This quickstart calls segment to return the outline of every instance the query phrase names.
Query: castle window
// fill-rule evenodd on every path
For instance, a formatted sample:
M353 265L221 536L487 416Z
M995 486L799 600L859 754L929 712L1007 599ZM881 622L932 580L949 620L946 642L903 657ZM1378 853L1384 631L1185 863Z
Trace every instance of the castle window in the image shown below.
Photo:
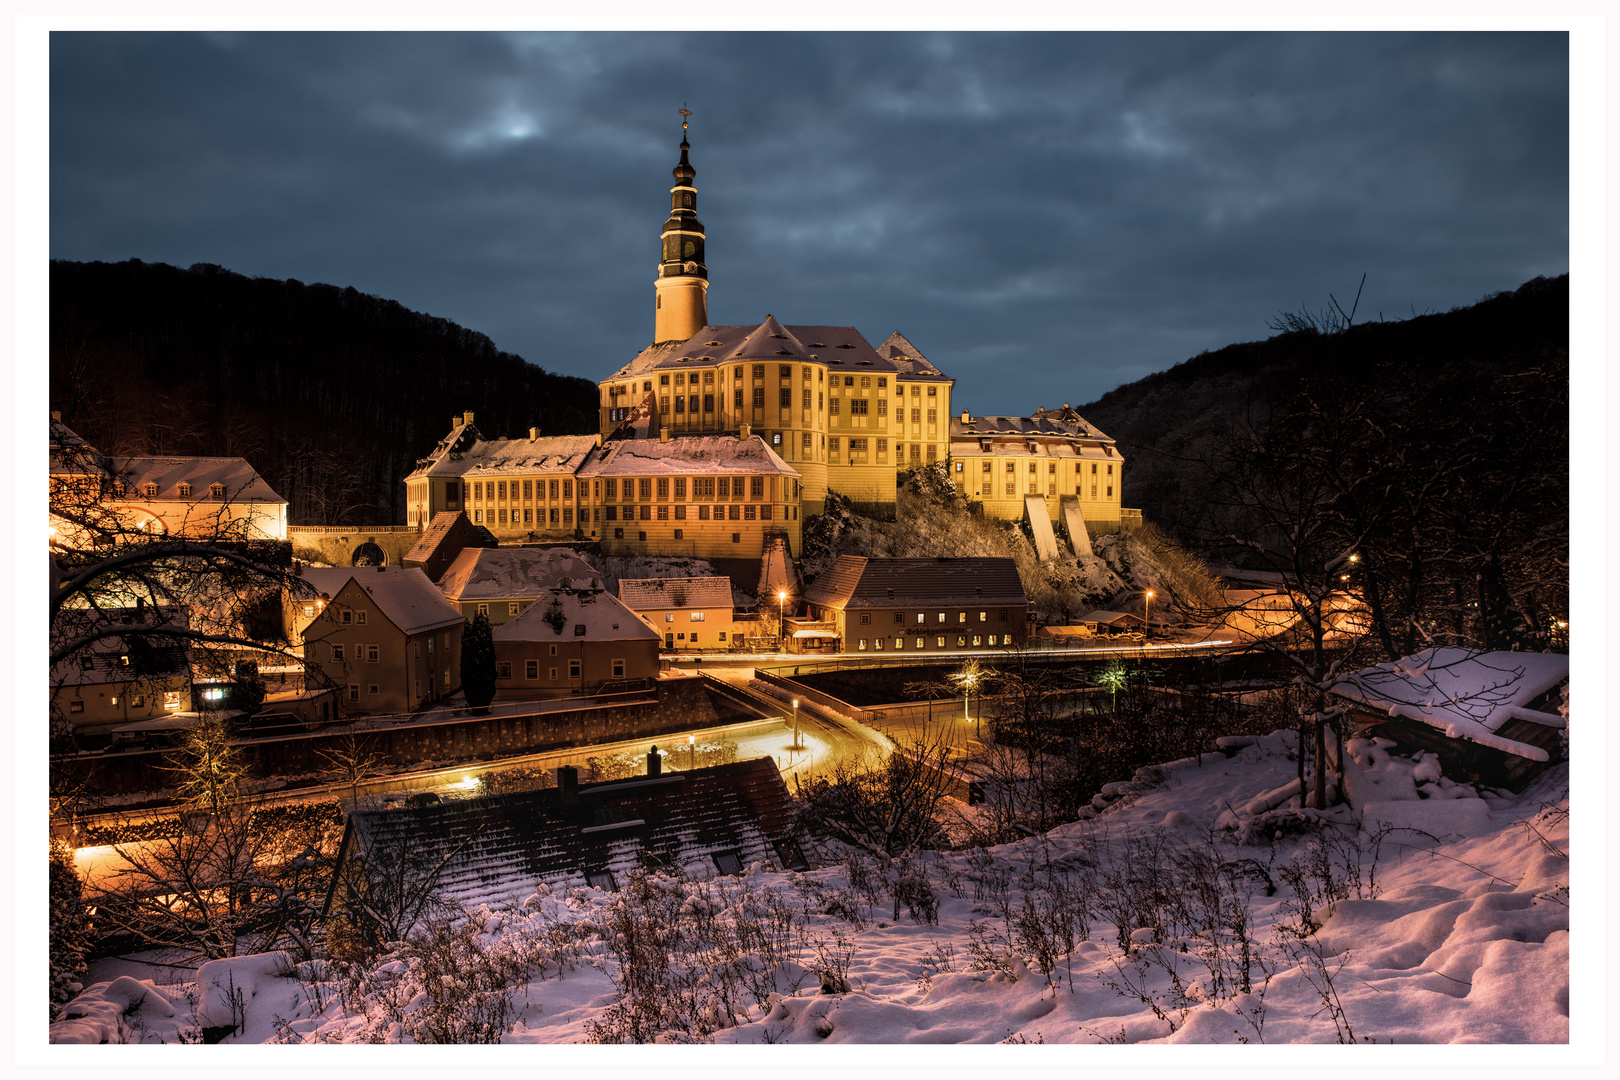
M852 387L855 383L854 376L843 376L843 385L847 387Z
M684 385L685 377L684 373L677 373L674 377L675 385Z
M911 408L911 423L920 423L921 419L921 412L920 408Z
M670 377L668 374L660 375L659 381L661 386L666 386L670 385Z
M839 437L834 436L829 439L829 452L835 455L838 453L839 445Z
M649 478L643 478L638 480L638 491L640 500L650 500L652 497L652 480Z
M792 374L792 365L779 365L779 376L782 378L791 378Z
M657 478L657 496L660 501L669 499L669 478Z
M687 508L685 505L676 505L674 509L674 516L676 520L685 520Z
M784 387L780 389L779 400L779 404L781 408L786 409L791 408L792 402L792 395L791 388Z
M813 449L813 434L808 432L803 433L802 445L804 450L809 451Z
M879 398L877 402L879 415L887 415L888 409L887 398Z
M1033 462L1029 462L1028 471L1031 475L1036 474L1037 470L1037 463Z
M659 505L657 508L657 519L661 521L669 520L669 507L666 505Z
M764 378L765 374L765 366L762 364L753 365L753 376L756 378Z
M210 486L210 494L212 498L223 500L225 497L225 486L220 483L216 483Z
M640 520L651 520L651 514L652 506L644 504L639 507L639 516Z
M927 390L927 395L931 397L936 396L937 388L933 386L929 386Z
M605 480L604 493L604 497L609 500L615 499L617 497L616 493L617 489L617 480L613 478L609 478Z
M753 391L753 405L757 408L763 408L765 401L765 392L763 387L755 387Z
M703 397L703 412L714 412L714 394L705 394Z
M808 366L804 366L802 376L804 380L808 381L811 377L812 369Z
M734 407L740 410L743 406L743 392L740 388L734 391Z
M754 476L750 478L750 496L753 498L759 498L763 497L764 491L764 476Z
M851 399L851 415L866 415L868 411L868 399Z
M189 498L192 493L192 486L188 483L180 483L178 493L181 498Z

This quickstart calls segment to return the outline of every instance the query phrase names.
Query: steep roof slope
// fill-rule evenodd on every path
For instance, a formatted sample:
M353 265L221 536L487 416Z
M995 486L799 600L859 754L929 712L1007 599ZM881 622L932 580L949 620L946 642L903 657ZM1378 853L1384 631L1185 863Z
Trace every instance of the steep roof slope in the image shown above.
M469 548L461 552L448 568L439 584L446 597L455 601L515 599L531 598L558 586L565 577L577 585L600 580L603 575L572 551L529 548Z
M732 607L731 580L727 577L702 577L637 579L620 580L619 585L619 599L632 610L647 610L669 608L685 608Z
M351 579L370 597L380 610L398 629L407 634L415 634L463 623L465 619L419 568L374 567L330 568L309 567L303 570L303 576L328 598L335 598Z

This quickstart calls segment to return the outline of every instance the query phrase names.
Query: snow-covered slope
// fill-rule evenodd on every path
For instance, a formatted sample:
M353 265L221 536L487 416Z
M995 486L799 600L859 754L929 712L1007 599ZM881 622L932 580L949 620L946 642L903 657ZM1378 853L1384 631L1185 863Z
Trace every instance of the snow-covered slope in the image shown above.
M1204 1042L1564 1042L1569 1039L1568 770L1557 765L1519 796L1439 787L1423 763L1387 756L1378 763L1385 783L1365 811L1291 812L1291 733L1280 732L1233 751L1159 766L1112 790L1095 817L996 850L934 854L887 871L860 859L800 875L749 868L741 877L530 897L520 911L477 913L450 975L425 951L384 957L364 972L347 1004L330 969L304 964L289 978L251 957L234 983L251 985L238 1042L412 1041L445 1032L448 1014L492 1016L504 1042L573 1042L622 1035L733 1043ZM56 1033L63 1038L173 1042L199 1025L194 986L156 986L143 1004L127 969L104 963ZM523 970L505 1006L478 992L479 971ZM635 966L642 992L620 997L626 962Z

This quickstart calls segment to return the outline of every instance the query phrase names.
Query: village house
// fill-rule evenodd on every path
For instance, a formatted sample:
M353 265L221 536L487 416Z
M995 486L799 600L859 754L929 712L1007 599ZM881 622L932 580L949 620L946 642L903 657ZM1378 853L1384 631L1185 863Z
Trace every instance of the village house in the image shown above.
M62 423L60 412L50 414L50 454L53 503L71 505L76 497L64 494L69 488L113 514L124 529L145 534L238 541L287 540L287 501L272 489L245 459L237 457L162 456L112 456L103 454ZM52 536L73 533L76 525L53 514Z
M1357 737L1390 739L1404 752L1432 751L1448 777L1519 791L1551 762L1566 757L1567 720L1560 710L1563 688L1569 677L1569 656L1555 653L1481 652L1455 647L1439 647L1351 673L1333 687L1332 693L1351 707L1348 716Z
M493 632L497 669L496 700L527 700L580 696L644 683L658 676L660 637L641 618L600 586L600 579L591 578L552 587L516 616L512 616Z
M429 524L401 561L404 566L421 568L431 581L439 582L451 563L466 549L499 546L492 534L482 527L473 524L464 511L440 511L432 516Z
M791 836L791 798L773 759L767 757L676 772L663 770L659 754L649 754L648 775L598 783L580 783L572 765L557 769L557 787L391 810L354 812L348 818L323 912L330 937L403 934L410 926L367 926L366 913L397 914L390 901L427 890L444 903L470 910L482 905L514 909L537 891L562 896L577 888L619 889L638 871L663 868L697 878L739 874L752 864L803 870L809 868Z
M143 640L144 632L167 625L183 630L187 624L186 613L166 608L161 616L149 607L108 610L99 616L86 609L65 609L53 619L52 635L87 635L98 627L128 626L139 633L104 638L52 667L50 674L52 720L65 725L77 736L107 735L115 727L138 721L148 721L192 710L193 692L190 659L184 645L157 637L151 645Z
M902 652L914 654L941 650L1020 648L1027 642L1030 605L1012 558L870 558L843 554L804 591L810 619L833 625L844 652Z
M572 551L521 547L517 548L465 548L448 567L439 583L440 589L469 621L477 615L484 615L492 626L499 626L518 614L555 587L576 583L598 588L601 574Z
M306 668L316 673L315 681L338 688L342 711L351 715L411 712L460 689L460 652L464 618L419 568L378 567L305 568L300 572L318 590L318 597L286 601L288 641L303 651Z
M1064 523L1064 507L1072 505L1089 535L1117 532L1123 524L1139 520L1139 511L1122 510L1123 459L1113 439L1099 431L1065 403L1060 410L1038 410L1033 417L973 416L965 410L950 422L951 475L959 491L988 517L1001 520L1020 520L1027 514L1031 497L1040 500L1050 521Z
M619 599L661 636L665 651L688 651L720 649L742 644L742 633L733 626L733 603L730 579L725 577L630 579L619 581ZM748 620L749 633L753 631L757 620Z

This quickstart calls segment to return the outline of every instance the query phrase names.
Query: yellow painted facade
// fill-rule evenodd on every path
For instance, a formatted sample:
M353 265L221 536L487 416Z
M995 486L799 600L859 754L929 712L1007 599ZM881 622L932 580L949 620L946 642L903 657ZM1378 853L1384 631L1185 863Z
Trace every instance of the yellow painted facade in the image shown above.
M1064 496L1076 499L1089 533L1117 532L1130 514L1122 510L1123 460L1113 440L1095 429L1066 406L1061 412L1039 413L1034 417L974 417L965 413L951 425L951 475L957 487L969 501L980 505L988 518L1019 521L1026 515L1026 498L1036 496L1044 500L1050 520L1060 521Z

